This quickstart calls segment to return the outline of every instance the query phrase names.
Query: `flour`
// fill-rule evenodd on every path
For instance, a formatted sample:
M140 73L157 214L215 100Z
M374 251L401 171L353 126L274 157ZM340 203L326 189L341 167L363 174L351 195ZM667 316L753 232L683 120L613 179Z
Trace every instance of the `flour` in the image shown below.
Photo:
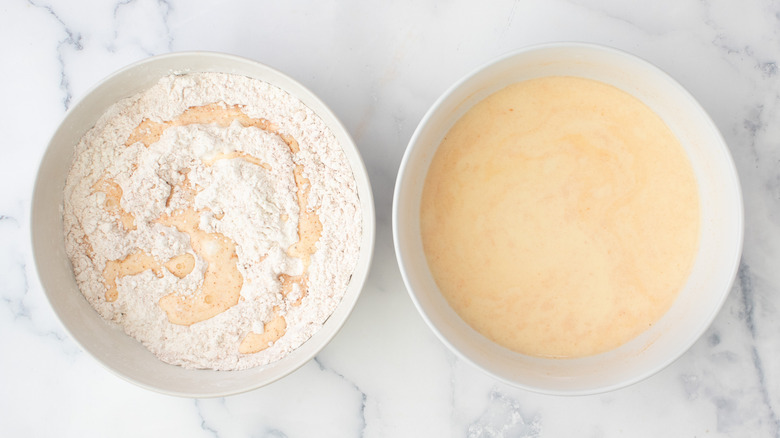
M275 86L243 76L215 73L168 76L145 92L115 104L79 142L65 188L64 219L67 251L82 293L103 318L117 324L165 362L193 368L243 369L277 361L311 337L332 313L345 292L358 258L362 224L354 177L340 145L325 123L300 101ZM286 324L282 336L247 354L238 351L249 334L271 336L265 330L281 317ZM315 216L321 227L311 252L301 256L290 249L303 242L301 222ZM217 277L241 288L234 303L220 307L211 300L233 302L222 282L218 288L208 283ZM189 318L198 313L190 305L211 315L188 325L172 323L170 312L180 312ZM222 117L220 123L205 122L187 115L190 108L209 107L206 117ZM221 251L234 251L235 258L216 259ZM160 129L157 137L149 137L154 130L143 123L150 123ZM115 277L116 297L106 292ZM242 122L242 116L262 123L251 126ZM176 299L177 305L164 309L163 301ZM183 220L193 210L196 224ZM105 274L118 266L117 275ZM134 256L145 262L130 263Z

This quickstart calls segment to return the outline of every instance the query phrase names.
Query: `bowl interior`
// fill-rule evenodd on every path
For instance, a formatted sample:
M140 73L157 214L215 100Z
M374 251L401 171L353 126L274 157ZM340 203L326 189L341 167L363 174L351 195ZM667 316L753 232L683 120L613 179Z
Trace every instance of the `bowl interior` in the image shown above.
M373 251L375 231L374 205L367 172L353 140L334 114L310 91L292 79L275 70L254 61L230 55L204 52L189 52L164 55L147 59L117 72L99 84L70 110L53 136L39 168L32 199L31 226L33 255L41 284L53 308L67 330L80 345L100 362L118 375L143 387L174 395L197 397L223 396L253 389L274 381L294 371L318 353L340 329L354 306L365 282ZM79 291L65 250L61 210L65 182L72 160L75 146L108 107L151 86L164 76L168 74L209 71L239 74L263 80L289 92L318 114L332 130L341 144L355 176L362 210L363 230L359 260L347 290L340 304L321 329L310 339L283 359L265 366L239 371L190 370L164 363L120 329L109 326L90 305Z
M441 340L460 356L505 382L536 391L554 394L583 394L600 392L628 385L655 373L683 354L703 333L717 314L730 290L740 260L743 228L742 200L738 179L728 148L715 125L691 95L667 75L645 61L616 50L593 45L561 43L534 47L507 55L479 69L449 89L428 112L413 135L401 165L395 192L393 216L395 246L403 277L412 298L423 317ZM446 133L461 116L480 100L512 83L543 76L576 76L593 79L615 86L637 97L659 114L680 140L692 163L698 184L701 206L700 246L691 275L673 306L659 322L637 338L615 350L595 356L575 359L543 359L518 354L495 344L473 330L453 311L439 291L429 271L421 243L419 216L423 183L434 153Z

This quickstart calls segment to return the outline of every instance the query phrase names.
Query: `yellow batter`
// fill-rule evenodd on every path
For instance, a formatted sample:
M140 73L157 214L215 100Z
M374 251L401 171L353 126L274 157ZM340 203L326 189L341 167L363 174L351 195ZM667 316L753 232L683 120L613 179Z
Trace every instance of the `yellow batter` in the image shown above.
M616 88L596 81L572 77L547 77L516 83L488 97L465 114L448 133L433 159L424 186L421 208L421 233L429 267L443 295L458 314L477 331L501 345L518 352L541 357L579 357L600 353L620 346L650 327L670 308L690 272L698 246L699 224L699 198L693 171L682 146L661 119L638 99Z

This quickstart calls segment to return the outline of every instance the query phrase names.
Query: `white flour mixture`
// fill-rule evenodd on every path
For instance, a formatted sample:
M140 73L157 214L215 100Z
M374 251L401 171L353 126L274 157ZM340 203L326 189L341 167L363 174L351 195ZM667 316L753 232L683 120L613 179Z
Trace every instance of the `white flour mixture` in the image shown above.
M361 235L361 214L353 174L336 137L316 114L287 92L264 82L242 76L217 73L201 73L166 77L150 89L113 106L79 142L65 189L64 215L66 246L78 283L85 297L105 319L117 324L166 362L187 367L227 370L250 368L280 359L309 339L332 313L342 298L358 258Z

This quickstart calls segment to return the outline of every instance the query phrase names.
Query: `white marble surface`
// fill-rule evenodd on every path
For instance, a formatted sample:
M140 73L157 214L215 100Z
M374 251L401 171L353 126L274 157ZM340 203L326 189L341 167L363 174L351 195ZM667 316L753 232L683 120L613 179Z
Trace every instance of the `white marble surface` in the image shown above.
M0 5L0 126L2 130L0 169L0 435L5 436L371 437L492 436L533 437L580 436L779 437L780 433L780 77L780 2L768 0L664 0L647 2L608 0L426 1L371 2L352 0L301 1L109 0L4 0ZM742 265L729 299L711 328L687 354L659 374L634 386L601 395L567 398L538 395L501 384L453 356L432 334L415 310L402 283L393 252L390 223L391 200L396 171L409 138L426 109L454 81L488 59L529 44L563 40L597 42L626 50L657 64L686 86L710 113L727 140L740 172L746 208L746 236ZM370 171L377 205L378 231L374 265L361 299L344 329L318 357L282 381L248 393L222 399L190 400L145 391L112 375L78 348L55 317L35 277L28 241L29 204L36 167L49 139L67 108L104 76L129 63L151 55L182 50L214 50L245 56L278 68L308 86L333 108L354 136Z

